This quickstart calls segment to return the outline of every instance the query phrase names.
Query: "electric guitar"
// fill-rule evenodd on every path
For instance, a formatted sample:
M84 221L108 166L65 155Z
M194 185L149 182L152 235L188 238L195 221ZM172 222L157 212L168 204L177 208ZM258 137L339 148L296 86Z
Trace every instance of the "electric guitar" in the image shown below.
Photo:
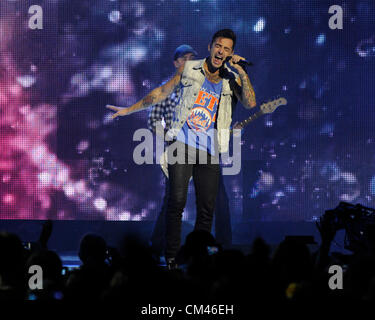
M262 115L265 114L273 113L279 106L287 104L287 100L282 97L277 99L264 103L260 106L260 110L252 115L248 118L237 124L236 127L238 127L242 129L250 123ZM168 164L167 151L166 149L162 155L161 154L160 161L160 165L163 172L168 179ZM233 133L233 129L231 129L230 131L231 135Z

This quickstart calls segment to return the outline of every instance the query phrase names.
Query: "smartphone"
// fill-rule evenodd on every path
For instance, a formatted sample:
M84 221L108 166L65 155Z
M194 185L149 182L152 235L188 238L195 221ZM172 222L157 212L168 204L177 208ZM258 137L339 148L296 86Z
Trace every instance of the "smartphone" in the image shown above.
M219 249L218 251L218 247L214 246L207 246L207 251L209 255L212 255L218 253Z

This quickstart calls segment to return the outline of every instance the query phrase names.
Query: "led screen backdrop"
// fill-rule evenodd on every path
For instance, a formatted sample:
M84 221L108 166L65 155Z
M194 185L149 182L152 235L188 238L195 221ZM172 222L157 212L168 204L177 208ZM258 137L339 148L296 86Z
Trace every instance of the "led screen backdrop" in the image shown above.
M129 106L174 74L173 54L176 47L184 43L192 45L202 59L209 53L207 47L214 32L222 28L232 28L237 34L236 52L255 64L247 70L256 92L258 105L278 96L285 97L289 103L258 119L245 128L242 137L242 169L239 175L223 177L233 220L314 220L326 209L335 207L339 201L358 203L371 207L375 206L375 113L374 108L375 66L375 3L371 0L346 1L268 0L166 0L144 1L104 0L1 0L0 8L0 219L47 219L153 220L161 207L164 191L164 178L158 165L135 165L132 155L137 142L133 141L134 130L147 127L148 110L112 122L106 104ZM328 22L333 13L328 13L330 5L340 5L343 15L343 29L331 30ZM194 189L191 184L184 219L194 220ZM243 120L259 109L248 111L238 104L233 117L234 121ZM42 22L42 29L35 28Z

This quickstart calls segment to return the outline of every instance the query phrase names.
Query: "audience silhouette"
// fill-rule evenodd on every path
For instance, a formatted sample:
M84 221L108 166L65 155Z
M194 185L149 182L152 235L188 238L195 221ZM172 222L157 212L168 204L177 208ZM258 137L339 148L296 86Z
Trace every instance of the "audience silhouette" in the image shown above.
M78 252L82 265L74 270L65 270L59 256L48 248L48 240L52 232L52 221L47 221L43 225L40 237L36 243L24 245L16 234L0 232L0 300L53 300L90 302L101 301L122 304L138 303L142 301L150 303L245 303L276 302L297 304L316 301L344 302L349 300L368 301L375 301L375 226L368 226L366 233L367 245L365 250L351 255L331 255L330 250L331 243L335 237L335 231L323 220L320 225L321 243L316 252L311 252L307 245L297 237L284 239L274 250L261 238L254 239L249 255L235 249L224 249L209 232L197 230L189 234L176 259L177 267L172 270L158 264L150 247L135 236L126 236L118 248L108 247L105 240L101 236L94 234L85 234L81 241ZM331 290L328 284L331 274L327 271L331 265L341 265L344 271L344 286L342 290ZM40 265L43 271L43 290L33 290L28 287L28 268L33 265Z

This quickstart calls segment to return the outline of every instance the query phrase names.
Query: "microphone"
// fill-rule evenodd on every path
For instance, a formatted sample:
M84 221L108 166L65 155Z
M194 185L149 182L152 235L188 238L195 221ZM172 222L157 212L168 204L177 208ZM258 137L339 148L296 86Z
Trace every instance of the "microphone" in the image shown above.
M253 63L246 60L241 60L239 61L235 64L239 64L241 67L248 66L253 66ZM232 56L228 56L225 61L225 62L229 62L232 58Z

